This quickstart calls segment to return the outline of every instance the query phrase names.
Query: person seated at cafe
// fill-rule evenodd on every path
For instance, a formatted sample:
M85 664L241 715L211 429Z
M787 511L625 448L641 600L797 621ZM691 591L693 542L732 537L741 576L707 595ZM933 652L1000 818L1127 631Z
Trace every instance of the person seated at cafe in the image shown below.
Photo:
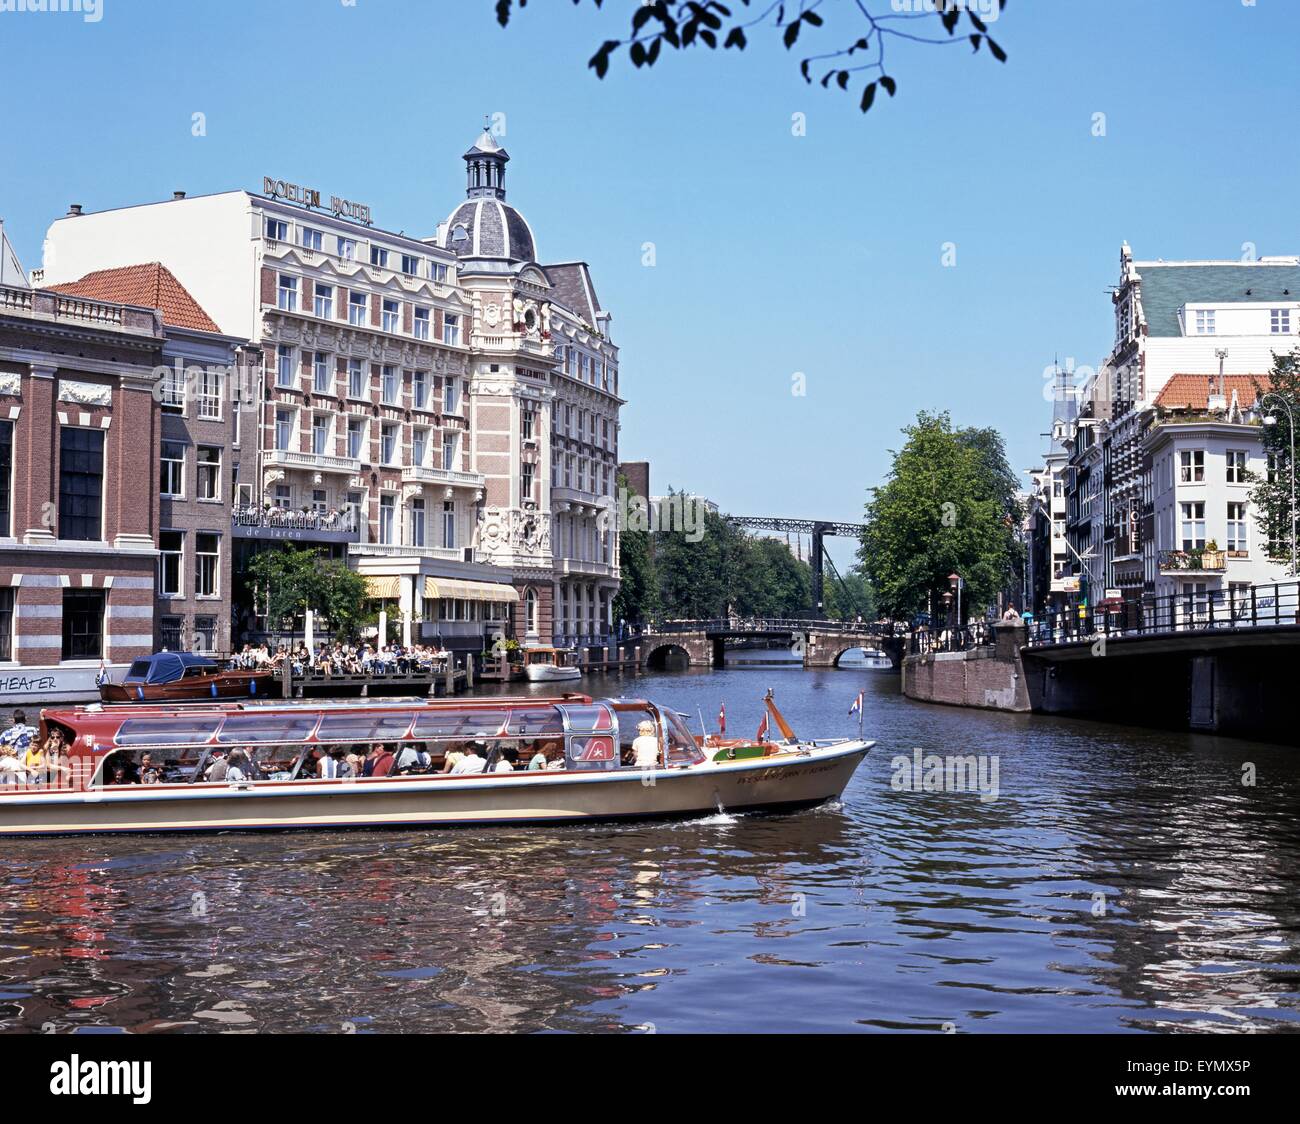
M632 743L633 761L634 767L647 768L655 768L659 763L659 742L656 736L654 723L648 720L644 720L638 724L638 736Z
M511 773L517 769L519 758L519 752L514 747L506 747L501 750L500 758L495 765L494 772L499 773Z
M486 747L484 742L476 739L470 742L462 759L452 768L451 773L457 775L478 774L483 772L486 766L486 760L484 754Z

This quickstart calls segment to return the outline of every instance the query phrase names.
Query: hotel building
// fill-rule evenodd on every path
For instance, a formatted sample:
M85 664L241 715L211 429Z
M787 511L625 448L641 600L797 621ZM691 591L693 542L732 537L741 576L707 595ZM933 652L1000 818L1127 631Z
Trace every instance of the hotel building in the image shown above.
M273 548L286 538L333 552L368 578L373 597L385 604L403 642L436 638L451 647L477 650L498 631L525 641L586 640L606 636L617 579L617 533L611 524L619 410L617 355L585 263L540 264L529 224L505 200L506 151L486 131L466 154L467 197L428 239L377 229L365 207L269 178L261 195L236 190L63 218L52 225L46 238L44 283L61 283L133 262L157 260L179 279L224 333L251 341L258 363L232 391L231 524L237 572L254 550Z

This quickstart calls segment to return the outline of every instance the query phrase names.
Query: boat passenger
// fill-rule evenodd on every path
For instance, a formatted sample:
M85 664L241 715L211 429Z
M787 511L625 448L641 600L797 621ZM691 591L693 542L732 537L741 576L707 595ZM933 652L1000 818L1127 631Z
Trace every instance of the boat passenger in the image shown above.
M161 782L161 768L154 763L151 752L144 752L141 758L139 770L140 781L144 784L157 784Z
M215 748L212 752L213 761L204 772L204 780L209 781L225 781L228 768L228 762L226 758L226 752L224 748Z
M0 744L0 785L15 785L27 783L28 776L21 759L13 746L8 744Z
M392 773L395 759L388 747L377 742L372 748L372 756L369 775L376 778L386 777Z
M494 772L499 773L512 773L517 767L519 756L518 751L512 747L507 747L501 750L500 758L495 767Z
M17 757L21 760L38 733L35 728L27 724L25 712L17 708L13 713L12 725L0 733L0 746L9 746L13 748Z
M644 768L655 768L659 763L659 742L655 734L655 726L650 720L644 720L638 724L638 736L632 743L634 766Z
M455 765L451 771L453 775L479 774L483 772L487 762L482 752L486 747L484 741L476 740L470 742L462 759Z
M449 774L455 771L455 767L464 759L465 753L461 750L454 749L446 752L444 758L444 765L442 771L445 774Z
M400 775L427 773L431 767L431 758L422 745L414 744L409 744L402 747L396 758L395 771Z
M545 769L549 771L560 771L566 769L566 764L562 744L556 741L551 741L545 744L543 751L546 761Z
M125 785L131 783L127 775L127 771L125 765L121 763L114 763L110 769L110 778L108 782L111 785Z
M545 744L538 743L534 754L530 760L528 766L528 771L539 771L543 770L547 767L548 761L545 751Z
M47 743L45 754L46 760L46 782L50 787L61 788L71 788L73 771L68 753L62 742L62 736L60 731L59 743L53 744L53 737Z
M352 777L359 778L365 775L366 758L364 754L358 753L354 751L345 755L345 763L349 771L347 775Z
M313 749L312 755L315 760L314 774L318 779L336 779L342 775L340 769L342 750L338 749L327 753L322 752L318 749Z
M250 779L248 775L244 770L247 765L247 759L241 750L236 749L229 755L224 779L229 783L243 782Z

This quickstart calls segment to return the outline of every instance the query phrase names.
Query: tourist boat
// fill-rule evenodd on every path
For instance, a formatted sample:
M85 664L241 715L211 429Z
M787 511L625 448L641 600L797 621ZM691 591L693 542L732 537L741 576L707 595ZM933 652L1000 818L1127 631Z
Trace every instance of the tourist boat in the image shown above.
M122 703L209 701L213 699L230 699L266 696L272 694L275 672L268 670L222 670L210 657L189 653L162 652L132 662L120 683L105 682L100 685L100 697L104 702Z
M569 650L546 647L531 647L523 649L524 670L525 676L529 682L549 682L569 680L580 678L582 673L580 668L569 663L572 654Z
M70 748L69 762L50 782L0 786L0 836L291 829L415 828L501 824L536 824L696 816L724 812L790 810L817 805L839 796L873 743L859 740L803 741L795 737L770 696L764 701L779 740L722 740L691 734L680 715L645 699L602 699L576 694L547 699L516 697L462 701L409 700L378 703L216 703L174 707L148 705L51 708L41 713L40 738L59 728ZM374 778L316 779L309 774L319 753L338 748L363 751L377 741L390 747L425 746L432 760L432 772ZM488 762L518 750L519 771L459 775L440 772L447 755L473 740L488 744ZM215 752L237 748L252 759L252 779L229 782L203 779ZM660 748L659 765L642 767L625 764L641 723L651 722ZM146 753L162 775L158 783L136 784ZM524 766L539 751L557 767L533 770Z

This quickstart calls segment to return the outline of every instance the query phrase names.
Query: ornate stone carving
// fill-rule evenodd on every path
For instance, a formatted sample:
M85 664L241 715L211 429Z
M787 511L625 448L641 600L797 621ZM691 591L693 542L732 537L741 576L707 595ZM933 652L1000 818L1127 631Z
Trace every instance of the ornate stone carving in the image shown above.
M21 376L15 372L0 372L0 395L13 396L20 396L21 392Z
M86 405L112 406L112 386L66 380L60 380L59 389L59 400Z

